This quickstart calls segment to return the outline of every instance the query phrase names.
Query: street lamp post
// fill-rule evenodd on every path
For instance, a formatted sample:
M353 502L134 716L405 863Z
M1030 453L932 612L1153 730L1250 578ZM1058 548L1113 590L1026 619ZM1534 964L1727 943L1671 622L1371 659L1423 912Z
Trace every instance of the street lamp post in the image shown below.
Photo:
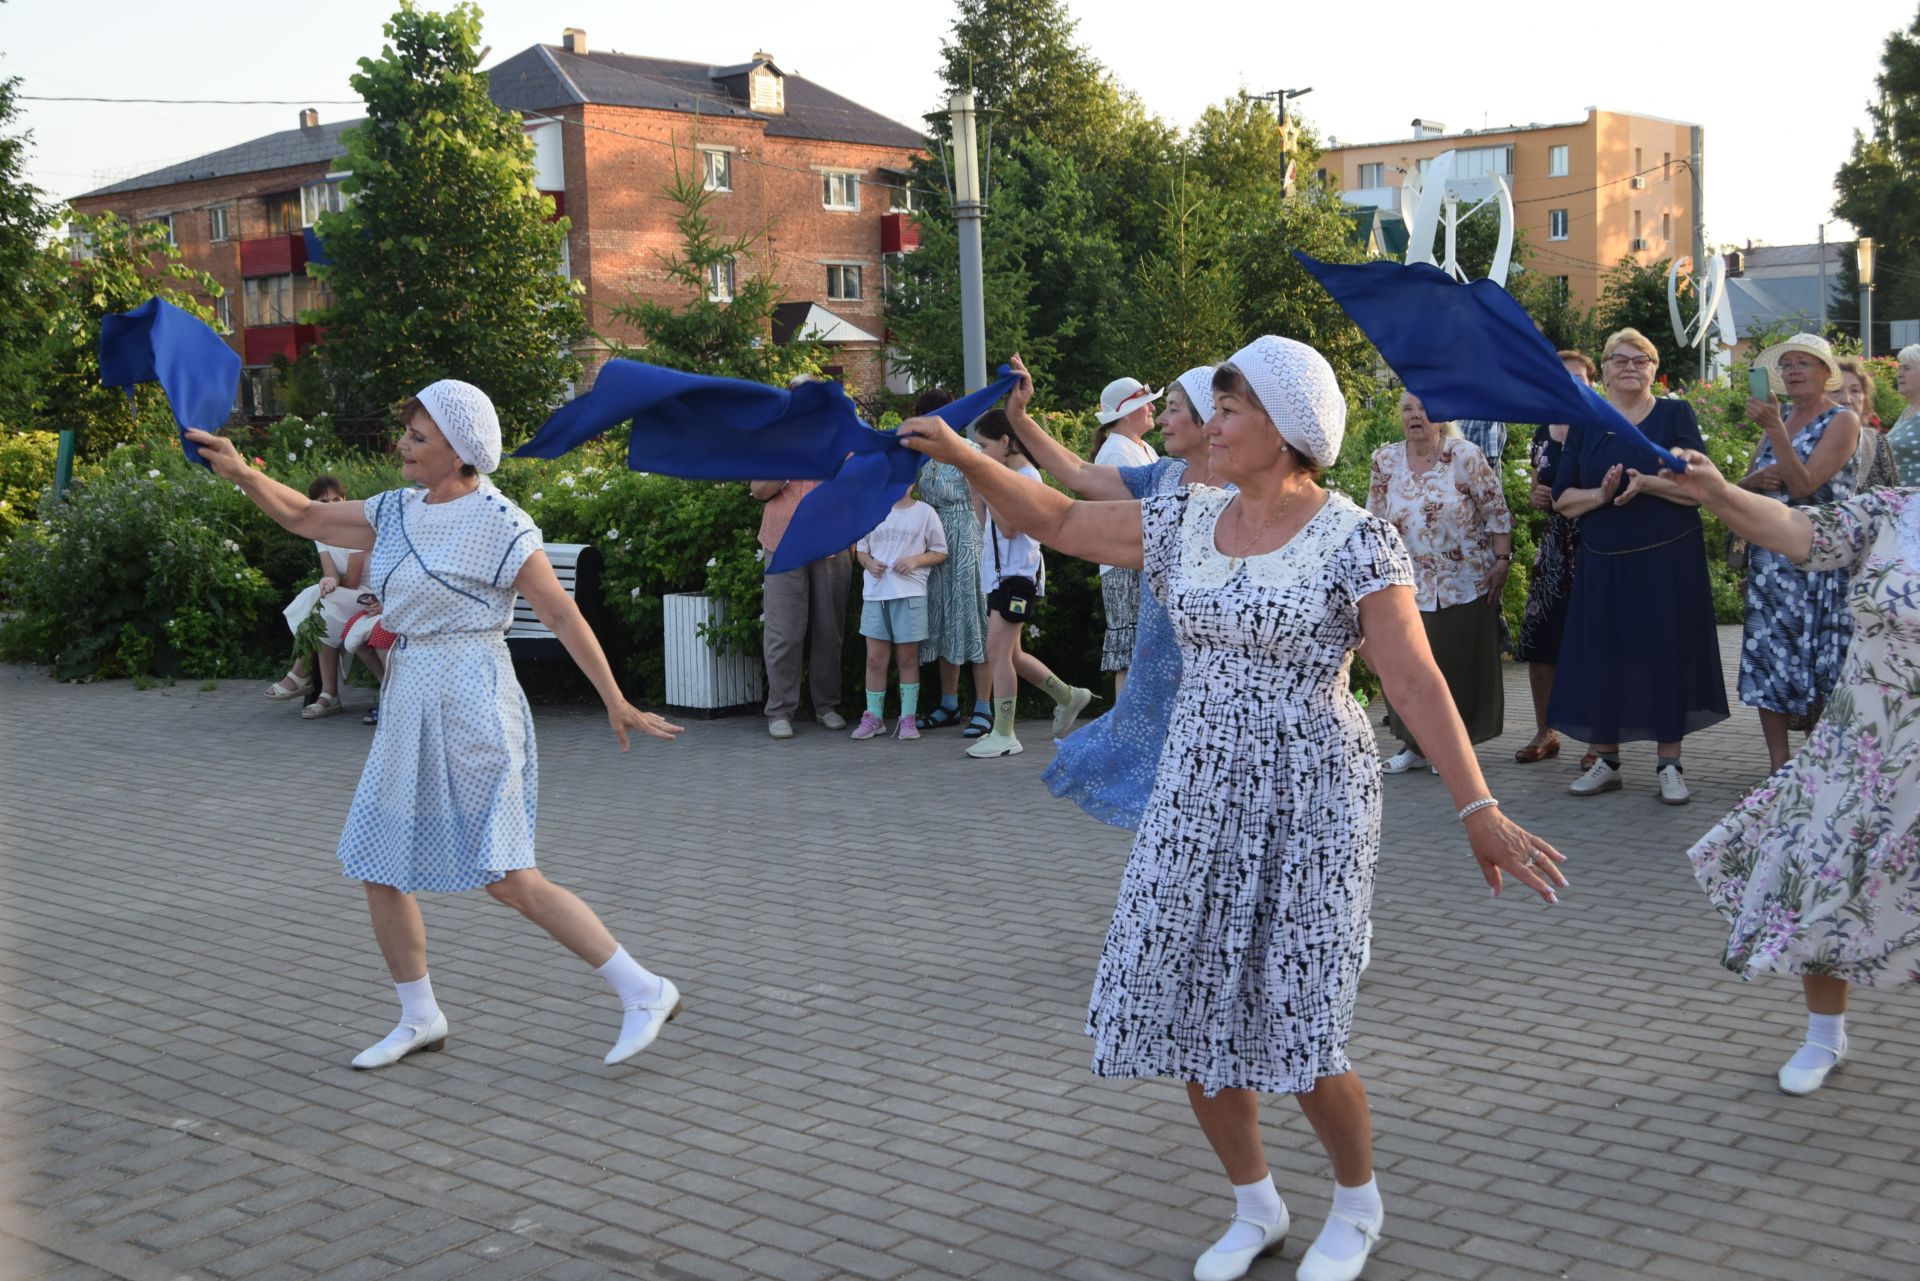
M1278 89L1265 94L1251 96L1264 100L1270 100L1275 103L1281 137L1282 155L1282 173L1283 185L1288 183L1287 173L1291 160L1291 137L1289 130L1287 102L1310 93L1314 90L1310 87Z
M986 385L986 364L982 232L981 224L986 208L981 192L979 155L975 123L976 107L971 89L952 93L950 105L954 155L953 184L953 210L957 225L959 255L964 384L969 393Z
M1863 356L1870 359L1873 353L1872 340L1872 309L1871 298L1874 269L1874 243L1871 237L1861 237L1857 242L1856 248L1861 320L1861 339Z

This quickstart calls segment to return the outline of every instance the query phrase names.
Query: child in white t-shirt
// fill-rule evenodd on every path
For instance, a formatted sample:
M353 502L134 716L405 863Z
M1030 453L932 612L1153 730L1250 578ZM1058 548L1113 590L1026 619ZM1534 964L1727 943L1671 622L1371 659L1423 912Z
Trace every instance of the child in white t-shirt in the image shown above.
M919 645L928 637L927 584L931 567L947 560L948 547L942 523L932 507L918 500L911 490L890 509L884 521L856 544L856 556L866 572L860 630L866 641L866 709L851 737L860 741L885 733L884 708L890 657L899 671L901 710L895 737L910 740L920 737L915 718L919 691Z

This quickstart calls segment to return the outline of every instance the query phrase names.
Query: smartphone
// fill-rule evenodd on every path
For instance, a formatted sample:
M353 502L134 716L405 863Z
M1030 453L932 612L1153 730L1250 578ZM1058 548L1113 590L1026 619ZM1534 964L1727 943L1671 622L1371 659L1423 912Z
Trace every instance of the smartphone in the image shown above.
M1759 400L1767 400L1771 398L1772 392L1769 371L1756 367L1749 370L1749 393L1751 398Z

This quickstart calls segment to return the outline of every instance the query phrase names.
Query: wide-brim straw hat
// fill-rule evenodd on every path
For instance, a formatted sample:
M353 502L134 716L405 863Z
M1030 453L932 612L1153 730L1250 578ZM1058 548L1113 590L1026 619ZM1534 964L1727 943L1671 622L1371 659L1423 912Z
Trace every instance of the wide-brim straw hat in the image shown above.
M1837 390L1842 382L1839 366L1830 344L1824 337L1810 333L1800 333L1765 349L1754 359L1754 367L1763 369L1768 373L1770 386L1775 394L1785 395L1786 386L1779 370L1779 362L1787 353L1800 352L1810 355L1822 362L1829 371L1823 390Z

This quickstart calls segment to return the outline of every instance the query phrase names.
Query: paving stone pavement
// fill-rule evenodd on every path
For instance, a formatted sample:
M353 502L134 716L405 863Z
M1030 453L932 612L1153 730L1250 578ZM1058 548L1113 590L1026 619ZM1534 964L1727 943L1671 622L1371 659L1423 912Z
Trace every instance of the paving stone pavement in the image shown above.
M346 1060L390 1027L393 1003L355 890L331 854L370 732L352 715L309 724L236 681L212 691L61 685L21 668L0 668L0 1036L0 1278L551 1278L1184 1278L1232 1203L1176 1084L1092 1078L1081 1017L1129 839L1045 795L1045 727L1027 726L1024 757L974 763L952 733L857 744L805 724L791 743L768 741L757 717L692 724L681 742L616 751L601 719L584 708L540 708L542 868L595 904L634 954L682 984L687 1014L632 1065L601 1067L619 1018L600 982L537 931L480 893L426 902L436 988L453 1021L447 1051L361 1075ZM1511 763L1527 722L1523 670L1509 671L1509 734L1480 753L1510 812L1570 853L1573 888L1558 908L1484 891L1437 778L1389 778L1375 938L1352 1048L1371 1092L1389 1220L1368 1278L1901 1279L1920 1277L1920 1029L1902 992L1857 994L1853 1060L1815 1097L1788 1099L1771 1078L1802 1026L1793 982L1743 984L1715 964L1721 929L1687 871L1683 850L1765 770L1757 724L1747 712L1687 744L1691 807L1656 802L1650 748L1629 749L1627 791L1580 802L1564 794L1578 751L1530 768ZM1255 1264L1254 1281L1288 1279L1326 1209L1330 1175L1296 1108L1274 1099L1264 1113L1271 1161L1299 1225L1280 1257Z

